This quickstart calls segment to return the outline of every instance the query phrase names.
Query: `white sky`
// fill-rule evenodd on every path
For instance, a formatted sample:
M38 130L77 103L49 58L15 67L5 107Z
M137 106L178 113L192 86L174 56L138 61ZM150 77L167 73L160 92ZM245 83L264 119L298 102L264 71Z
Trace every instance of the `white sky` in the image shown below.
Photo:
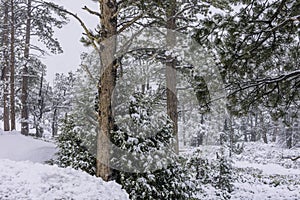
M80 61L80 54L85 51L89 51L89 49L83 46L83 44L79 41L82 35L83 30L79 23L74 19L70 17L70 22L65 26L61 29L55 29L55 35L58 39L62 47L64 52L63 54L53 55L47 56L43 61L47 66L47 74L46 79L51 83L52 83L55 73L66 73L70 71L75 71L79 67ZM51 1L63 6L68 10L74 13L77 13L78 16L85 21L87 26L92 29L95 27L98 22L98 18L96 16L92 16L85 11L80 8L87 6L93 10L98 10L98 5L91 0L51 0Z

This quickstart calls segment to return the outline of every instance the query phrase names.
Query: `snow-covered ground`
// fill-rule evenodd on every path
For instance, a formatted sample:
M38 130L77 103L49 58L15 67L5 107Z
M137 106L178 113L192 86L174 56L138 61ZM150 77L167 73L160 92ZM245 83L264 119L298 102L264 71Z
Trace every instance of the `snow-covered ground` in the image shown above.
M44 164L43 162L50 159L55 153L55 145L51 143L23 136L18 132L11 132L5 133L0 131L0 200L17 200L21 199L40 200L64 199L93 200L119 199L122 200L129 199L125 191L120 188L122 187L114 182L104 182L102 179L91 176L87 173L69 168L61 168ZM300 159L293 161L286 157L294 157L300 155L300 148L284 149L280 148L274 144L252 143L245 143L244 150L241 154L232 157L233 162L234 190L231 194L231 199L236 200L300 200ZM200 148L202 157L211 160L216 159L216 153L220 147L216 146L202 146ZM201 190L205 193L205 200L216 200L220 199L215 188L210 185L204 185ZM196 150L190 150L185 153L190 155ZM203 193L198 195L203 198Z
M52 143L34 139L32 137L28 137L21 135L19 132L15 131L13 132L0 132L0 159L7 159L17 161L25 161L27 160L33 162L37 162L42 163L45 161L49 160L54 154L56 152L55 145Z
M294 157L300 155L300 148L289 149L281 148L274 143L268 144L258 142L254 143L250 142L244 144L244 150L241 154L232 156L233 164L234 190L231 194L231 199L236 200L300 200L300 159L293 161L286 157ZM203 146L199 148L202 158L206 158L211 161L216 159L216 152L221 148L218 146ZM216 194L217 192L215 188L209 185L207 185L202 188L205 194L205 199L212 200L220 199ZM186 150L187 154L191 155L196 150ZM199 197L203 197L203 194L199 194Z
M93 177L84 172L68 168L60 168L56 166L52 166L40 164L52 157L55 151L55 145L50 143L23 136L16 132L10 132L8 133L0 132L0 200L17 200L21 199L28 200L51 200L58 199L91 200L124 200L129 199L125 191L120 188L122 187L114 182L105 182L100 178Z
M124 200L129 199L127 195L121 188L121 186L113 182L106 183L99 178L93 177L86 173L69 168L64 169L56 166L49 166L37 163L26 161L19 162L2 159L0 162L0 200L17 200L21 199L36 200L68 199L89 200Z
M253 143L245 143L244 151L239 155L234 155L234 168L237 172L237 180L234 184L235 190L232 195L232 199L259 200L263 200L267 199L276 200L300 200L300 159L293 161L290 159L286 159L286 157L300 156L300 148L288 149L279 147L275 144Z

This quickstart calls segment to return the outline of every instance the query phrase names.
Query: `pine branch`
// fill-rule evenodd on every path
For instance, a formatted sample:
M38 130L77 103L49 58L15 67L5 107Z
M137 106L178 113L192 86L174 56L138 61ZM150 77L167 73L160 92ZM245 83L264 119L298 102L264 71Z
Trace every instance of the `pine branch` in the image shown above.
M119 34L129 27L144 16L144 13L143 13L139 15L134 18L130 21L126 23L123 27L120 28L120 30L118 30L117 34Z
M296 78L300 77L300 70L296 70L292 72L290 72L290 73L278 76L279 77L269 78L259 79L254 82L247 82L243 83L243 85L238 88L240 89L234 89L234 91L230 94L232 95L237 93L238 92L251 88L256 87L260 87L266 85L277 83L279 83L283 81L296 79Z
M97 87L98 83L96 79L92 74L91 72L86 65L82 64L81 63L82 68L86 71L92 80L95 85L96 85Z
M101 18L101 14L99 12L93 11L86 6L85 6L81 9L85 10L91 14L94 15L99 16L97 17Z
M75 14L67 10L62 7L60 7L52 3L48 2L44 2L44 4L52 8L61 12L63 12L75 18L80 24L84 30L84 31L86 34L86 35L90 41L95 50L98 52L100 51L96 44L95 45L95 41L97 41L97 40L93 35L88 29L84 22L76 15L78 14Z

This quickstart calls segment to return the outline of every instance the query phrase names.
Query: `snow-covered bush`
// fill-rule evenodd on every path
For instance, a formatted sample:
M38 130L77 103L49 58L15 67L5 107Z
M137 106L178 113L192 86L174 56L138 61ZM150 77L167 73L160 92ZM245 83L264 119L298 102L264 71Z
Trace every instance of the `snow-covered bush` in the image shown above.
M137 93L130 98L129 109L129 114L125 114L118 122L112 135L112 141L117 147L123 151L122 155L114 152L112 160L112 165L119 170L114 171L114 176L117 182L120 183L130 196L131 199L160 199L165 200L174 199L175 200L188 199L193 195L194 188L187 170L184 166L185 162L172 152L173 144L172 124L166 115L153 111L153 104L157 103L147 94Z
M223 151L221 149L221 154L217 154L217 160L209 160L206 158L202 158L202 154L200 150L196 150L189 160L188 164L192 170L197 188L201 194L201 198L204 198L210 194L206 194L206 188L214 188L213 190L220 199L230 199L230 194L233 190L233 183L234 181L232 172L232 168L230 159L225 156ZM209 189L210 191L213 189Z
M90 152L84 144L79 132L76 128L76 126L71 116L65 119L61 132L57 139L57 145L58 151L56 154L55 158L49 161L50 164L55 164L63 168L67 167L71 167L75 169L79 169L93 175L95 174L96 159Z
M226 157L226 156L223 149L221 149L221 153L219 156L217 153L217 167L219 168L219 172L217 176L215 178L215 184L216 188L220 191L218 195L219 195L224 199L230 199L231 195L230 194L233 190L233 176L232 178L233 169L231 164L232 162L230 158Z

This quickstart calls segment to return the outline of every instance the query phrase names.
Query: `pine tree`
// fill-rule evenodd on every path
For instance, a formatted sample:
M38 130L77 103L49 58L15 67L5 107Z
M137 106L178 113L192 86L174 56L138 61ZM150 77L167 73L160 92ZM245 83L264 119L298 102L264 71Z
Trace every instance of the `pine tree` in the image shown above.
M195 35L199 42L208 44L211 48L217 50L216 59L219 63L229 96L230 111L237 115L241 115L248 111L255 112L258 106L266 106L277 117L286 114L285 112L289 106L297 105L299 101L299 93L297 87L297 81L300 75L297 55L299 55L299 37L298 33L299 25L299 2L292 0L285 1L263 2L253 0L249 1L238 1L240 8L236 12L222 13L216 13L210 17L203 20L203 25Z
M149 95L141 93L136 93L130 98L129 113L124 116L120 117L119 122L117 120L117 126L112 134L112 141L120 151L113 152L112 157L111 165L114 169L114 176L117 182L121 184L128 193L131 199L187 199L192 196L194 189L187 170L184 165L185 162L173 152L173 143L174 141L171 121L166 115L162 115L152 110L157 100L153 100Z
M224 152L224 150L225 149L221 148L221 152L219 156L219 154L217 154L217 167L219 167L219 172L217 176L215 178L215 187L220 190L219 191L218 195L223 199L230 199L231 195L230 194L233 190L233 183L232 185L233 180L232 166L229 158L227 158Z
M205 199L207 195L204 189L208 185L215 188L216 195L218 196L218 199L231 199L231 194L234 190L233 183L234 179L234 175L232 167L232 160L225 155L225 148L221 147L221 150L217 154L217 159L203 158L202 152L198 148L189 159L187 164L191 170L195 180L195 184L197 185L197 189L202 198Z
M58 12L53 10L53 8L42 2L37 2L29 0L25 4L25 8L24 13L26 13L25 18L26 19L24 36L25 40L23 56L22 81L22 90L21 101L22 105L21 112L21 133L25 135L29 135L29 99L28 99L30 88L30 78L29 80L30 66L32 60L36 60L30 55L31 50L35 48L37 50L43 55L47 52L41 48L37 48L32 45L32 37L37 36L40 42L44 44L48 50L52 53L61 53L62 49L58 41L54 36L53 27L62 28L63 25L66 24L66 18L65 13Z
M2 40L1 39L2 53L1 60L2 68L1 79L3 82L3 86L2 84L3 90L3 111L4 131L9 131L10 129L9 116L9 102L8 98L9 90L9 81L8 77L9 67L9 48L8 50L9 42L9 37L8 39L9 31L8 21L9 19L9 7L8 0L4 0L6 1L0 3L2 3L3 17L3 24L2 26L3 28L1 32Z
M31 66L32 70L30 70L33 78L31 78L30 85L31 91L28 97L29 102L28 106L29 112L32 117L32 127L35 128L35 137L43 137L45 128L49 132L51 132L50 125L50 121L51 117L50 115L52 99L53 95L52 93L52 89L49 83L45 79L46 70L46 66L37 60L34 65Z
M99 128L97 117L98 107L99 105L97 93L97 83L99 71L99 67L100 63L96 53L94 52L90 54L83 53L81 56L82 59L81 66L74 74L75 80L73 90L73 104L71 112L77 125L81 130L81 132L86 133L90 137L94 137L96 139L97 132ZM92 146L95 147L95 145Z
M88 173L94 176L96 172L95 169L95 165L96 161L94 156L88 151L87 147L83 143L83 139L82 141L81 135L77 130L77 128L71 116L65 118L64 123L62 127L61 132L57 139L57 145L58 151L56 155L55 159L49 161L50 164L55 164L63 168L67 167L71 167L75 169L79 169Z
M72 103L73 93L73 88L76 80L74 74L70 71L67 75L63 74L56 73L55 77L53 81L52 101L51 110L52 135L53 137L57 135L59 126L59 120L62 119L71 111L73 102Z
M79 21L85 32L85 37L81 38L85 45L93 46L98 55L102 54L100 58L102 64L99 77L98 90L99 108L98 119L99 129L97 142L98 144L97 154L98 152L97 167L98 171L97 175L102 177L104 180L108 180L111 174L109 161L110 137L110 133L114 126L114 117L111 104L113 91L116 85L118 70L122 71L121 62L124 57L118 58L115 57L117 48L115 36L120 34L127 30L133 30L138 32L146 27L156 26L179 30L183 32L187 32L196 26L197 22L197 15L200 13L205 15L209 9L209 3L200 1L189 0L187 1L178 1L178 5L174 0L166 1L154 1L150 0L136 1L126 0L122 1L110 0L96 0L99 6L99 10L92 10L85 6L83 9L100 19L99 24L93 31L86 26L83 20L73 13L57 6L52 6L59 10L69 14ZM175 97L176 84L171 84L173 92L168 91L168 112L174 124L174 134L177 135L177 107ZM217 7L226 7L227 2L216 0L211 4ZM173 69L172 77L173 80L175 74ZM178 12L175 13L175 8L178 8ZM177 28L177 22L181 26ZM181 20L176 21L177 18Z

